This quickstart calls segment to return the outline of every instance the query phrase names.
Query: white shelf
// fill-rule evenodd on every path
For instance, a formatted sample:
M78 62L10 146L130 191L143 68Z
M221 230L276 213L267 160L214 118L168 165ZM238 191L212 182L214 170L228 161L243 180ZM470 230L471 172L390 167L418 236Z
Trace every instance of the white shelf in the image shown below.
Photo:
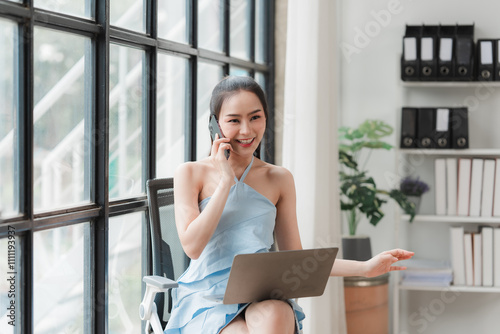
M439 159L453 158L457 160L462 158L500 159L500 146L497 139L499 133L496 127L498 119L496 114L489 114L499 108L500 88L500 81L404 81L398 78L401 106L430 107L469 105L469 129L470 149L428 149L416 148L408 149L395 147L396 175L403 177L417 174L430 185L431 190L436 185L434 160ZM498 328L496 312L500 307L500 302L490 303L489 294L500 298L500 287L466 286L440 286L415 283L409 281L403 282L398 279L402 276L398 272L393 287L393 311L394 315L392 328L394 333L407 332L415 333L419 330L407 321L413 310L428 306L427 297L438 296L467 293L468 297L457 302L455 306L436 319L431 332L437 332L443 328L451 328L450 332L460 331L462 325L454 322L459 317L468 331L474 327L475 321L484 322L487 328ZM417 214L412 223L408 223L411 218L397 207L395 217L395 229L396 247L408 247L422 258L431 258L436 254L448 254L450 245L449 227L462 225L467 231L477 230L481 225L500 228L500 217L481 217L436 215L431 198L421 202L421 213L427 212L429 214ZM468 299L473 299L477 305L478 318L467 314ZM471 103L465 103L471 98L481 106L475 114L470 113ZM484 298L488 298L484 306L478 303ZM401 122L401 116L398 112L397 124ZM495 312L489 312L491 308Z
M459 223L482 224L500 224L500 217L482 217L460 216L449 216L427 215L416 215L413 222L425 222L448 223ZM411 217L408 215L402 215L402 220L409 221Z
M412 155L418 155L441 156L474 156L491 157L500 156L500 149L420 149L399 149L399 153L403 154Z
M439 87L448 88L460 88L481 87L485 86L494 87L500 87L500 81L488 81L484 82L480 81L430 81L400 81L403 87L420 88L418 87L425 88L441 88Z
M418 291L451 291L464 292L487 293L500 293L500 287L486 287L464 286L449 286L445 287L437 286L414 286L398 285L399 290Z

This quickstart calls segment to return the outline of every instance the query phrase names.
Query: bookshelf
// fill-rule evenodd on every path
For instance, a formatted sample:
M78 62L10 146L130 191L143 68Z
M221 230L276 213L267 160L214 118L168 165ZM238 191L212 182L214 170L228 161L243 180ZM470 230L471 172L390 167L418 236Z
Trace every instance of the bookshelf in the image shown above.
M399 82L402 89L401 107L453 107L467 104L462 102L477 99L478 91L492 93L473 109L469 108L469 132L470 148L461 150L455 149L396 149L396 172L399 178L407 175L418 176L430 185L431 191L422 198L420 211L410 224L409 216L396 209L395 228L396 246L414 251L421 258L441 261L446 260L450 261L450 227L455 226L463 226L466 231L477 231L480 226L500 227L500 217L480 217L449 215L436 215L434 185L434 161L440 158L465 158L496 159L500 158L500 141L494 123L498 120L497 116L492 116L500 107L500 82ZM443 328L453 319L459 318L468 326L482 317L490 321L495 318L494 314L500 309L498 298L500 286L473 286L453 285L445 287L428 285L403 285L400 281L401 273L396 273L393 287L393 333L418 333L418 326L412 327L412 319L421 319L420 310L428 308L433 305L445 305L446 313L440 314L428 326L435 328ZM460 296L450 304L443 302L443 296ZM465 310L473 304L477 305L475 317L469 314ZM401 123L399 109L396 123L398 131ZM496 327L500 326L500 321L495 321Z

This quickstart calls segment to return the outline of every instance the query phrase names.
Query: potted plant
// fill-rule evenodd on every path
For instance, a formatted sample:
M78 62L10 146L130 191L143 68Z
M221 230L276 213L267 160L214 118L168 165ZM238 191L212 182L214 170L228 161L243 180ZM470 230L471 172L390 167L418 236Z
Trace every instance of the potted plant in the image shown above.
M390 150L393 146L380 139L392 134L393 128L381 120L367 120L356 128L344 127L339 128L339 150L341 209L344 213L349 227L349 236L342 239L344 259L365 260L371 258L371 247L369 237L362 237L356 236L357 227L362 217L366 217L372 225L376 226L384 216L382 206L390 199L394 200L410 217L411 222L415 215L415 204L409 201L405 194L398 189L391 189L387 190L378 188L373 178L367 174L366 165L372 152L378 149ZM360 165L361 153L368 153L363 165Z
M415 210L417 213L420 205L421 196L425 193L428 192L430 188L429 188L428 184L423 181L421 181L419 177L413 178L411 176L407 176L401 180L400 185L400 191L405 194L409 201L413 202L415 205Z

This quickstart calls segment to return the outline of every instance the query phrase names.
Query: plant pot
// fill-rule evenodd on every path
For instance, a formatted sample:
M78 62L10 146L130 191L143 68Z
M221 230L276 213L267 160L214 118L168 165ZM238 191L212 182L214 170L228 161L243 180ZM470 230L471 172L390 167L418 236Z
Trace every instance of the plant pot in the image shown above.
M346 313L347 330L348 334L363 334L367 333L374 334L387 334L389 318L388 305L389 294L388 293L388 287L389 273L374 278L356 277L344 277L344 293Z
M410 202L415 204L415 214L418 214L421 200L421 196L413 196L407 195L407 198Z
M363 261L368 260L372 257L370 237L366 236L343 236L342 241L343 259Z

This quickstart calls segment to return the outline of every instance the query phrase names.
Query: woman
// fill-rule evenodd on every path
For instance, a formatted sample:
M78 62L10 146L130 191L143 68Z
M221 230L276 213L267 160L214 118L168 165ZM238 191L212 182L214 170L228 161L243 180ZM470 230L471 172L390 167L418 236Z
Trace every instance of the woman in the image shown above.
M273 242L273 230L279 250L293 250L302 249L297 223L295 186L292 174L284 168L266 163L255 156L265 132L268 114L267 105L263 91L253 79L246 77L226 77L215 87L210 104L211 114L215 115L225 138L216 138L213 142L210 156L202 161L185 163L178 168L175 175L175 215L178 232L184 251L192 260L190 266L178 281L180 286L173 291L173 311L165 332L176 333L230 334L235 333L281 333L285 334L300 333L304 316L301 308L292 301L268 300L256 303L235 305L225 305L212 301L207 297L224 293L231 265L234 255L244 253L267 252ZM380 254L365 262L336 260L331 272L331 276L377 276L392 270L400 270L405 268L391 265L397 261L410 258L413 253L402 250L392 250ZM226 150L230 151L229 159L225 155Z

